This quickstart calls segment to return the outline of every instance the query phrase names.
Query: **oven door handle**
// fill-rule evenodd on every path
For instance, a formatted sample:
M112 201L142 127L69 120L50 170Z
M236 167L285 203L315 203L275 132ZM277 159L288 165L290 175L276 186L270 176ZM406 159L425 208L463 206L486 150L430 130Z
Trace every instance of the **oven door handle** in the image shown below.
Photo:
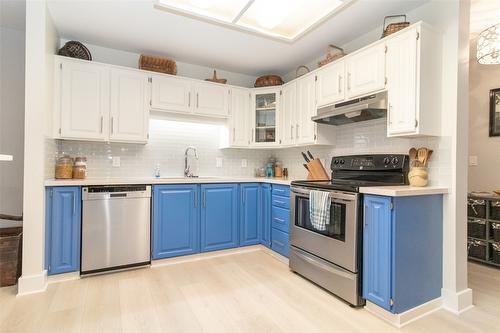
M342 277L352 280L354 279L354 275L347 272L342 269L331 266L324 264L318 260L310 257L308 255L304 254L300 250L294 249L294 254L301 259L321 269Z
M353 202L357 200L357 194L353 194L334 191L325 191L328 192L330 197L333 201L350 202L348 203ZM291 187L291 191L296 195L304 197L308 197L310 193L310 191L312 190L298 187Z

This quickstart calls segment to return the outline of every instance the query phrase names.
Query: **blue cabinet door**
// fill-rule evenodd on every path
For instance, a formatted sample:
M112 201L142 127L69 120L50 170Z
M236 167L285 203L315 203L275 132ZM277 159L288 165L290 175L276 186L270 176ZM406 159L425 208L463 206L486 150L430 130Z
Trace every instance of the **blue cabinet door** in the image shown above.
M391 287L392 283L391 279L392 271L392 219L391 208L392 198L388 197L374 196L368 195L364 197L364 223L363 246L363 297L368 300L388 310L391 310Z
M199 252L199 210L198 208L199 194L197 185L160 185L153 188L153 211L152 244L152 255L153 259L159 259L177 256L192 254Z
M260 226L261 224L260 243L270 248L271 244L271 184L261 184L261 219Z
M256 183L246 183L240 185L240 200L241 204L240 213L240 237L239 242L240 246L254 245L259 243L260 239L260 234L261 204L260 206L261 196L260 184Z
M232 248L238 246L238 184L211 184L209 185L201 185L201 201L202 205L201 214L201 251L204 252Z
M79 271L80 267L81 209L81 192L80 187L53 187L46 189L46 244L45 248L46 252L46 266L49 275L64 273L68 272Z

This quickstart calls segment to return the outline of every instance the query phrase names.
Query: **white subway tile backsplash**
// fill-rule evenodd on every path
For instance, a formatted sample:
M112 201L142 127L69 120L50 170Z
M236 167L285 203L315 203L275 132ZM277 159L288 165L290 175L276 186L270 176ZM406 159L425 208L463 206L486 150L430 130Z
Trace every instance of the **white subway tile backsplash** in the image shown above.
M309 150L313 155L325 161L327 171L332 156L370 153L407 153L410 147L419 147L424 146L435 150L429 165L431 185L446 185L439 180L447 179L451 169L450 161L451 143L449 137L409 138L386 138L386 119L381 119L337 127L332 127L336 132L336 146L316 146L269 150L255 149L219 149L220 136L226 133L223 125L166 120L152 118L150 122L150 139L147 145L56 140L47 140L47 160L46 178L53 178L55 160L58 155L65 154L86 156L88 161L88 177L153 177L155 167L159 162L162 176L183 176L184 164L184 151L189 146L196 146L199 155L198 166L200 176L253 176L256 168L264 166L270 156L276 157L289 171L290 179L306 178L307 172L303 166L305 162L299 152ZM120 157L120 167L112 167L113 157ZM217 167L215 161L222 158L222 167ZM243 167L242 159L246 159L247 166Z

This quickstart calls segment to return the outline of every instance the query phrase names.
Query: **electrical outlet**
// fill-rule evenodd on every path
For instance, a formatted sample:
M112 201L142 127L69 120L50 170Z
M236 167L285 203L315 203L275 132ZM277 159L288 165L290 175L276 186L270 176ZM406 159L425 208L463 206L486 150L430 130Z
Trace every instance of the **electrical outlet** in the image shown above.
M478 166L478 157L476 156L469 156L469 166Z
M246 168L247 166L247 159L242 159L241 162L241 166L242 168Z
M112 166L115 167L120 167L121 163L120 158L119 156L113 156L112 161Z
M217 157L216 160L216 168L222 168L223 163L223 159L221 157Z

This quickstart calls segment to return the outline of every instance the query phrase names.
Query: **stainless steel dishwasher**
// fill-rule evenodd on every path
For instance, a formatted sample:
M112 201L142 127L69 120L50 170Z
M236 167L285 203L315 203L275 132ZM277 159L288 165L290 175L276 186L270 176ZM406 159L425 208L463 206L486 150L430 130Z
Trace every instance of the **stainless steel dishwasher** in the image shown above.
M150 225L151 185L131 185L129 186L99 186L82 188L83 211L82 222L82 251L81 274L92 274L114 269L122 269L150 264Z

